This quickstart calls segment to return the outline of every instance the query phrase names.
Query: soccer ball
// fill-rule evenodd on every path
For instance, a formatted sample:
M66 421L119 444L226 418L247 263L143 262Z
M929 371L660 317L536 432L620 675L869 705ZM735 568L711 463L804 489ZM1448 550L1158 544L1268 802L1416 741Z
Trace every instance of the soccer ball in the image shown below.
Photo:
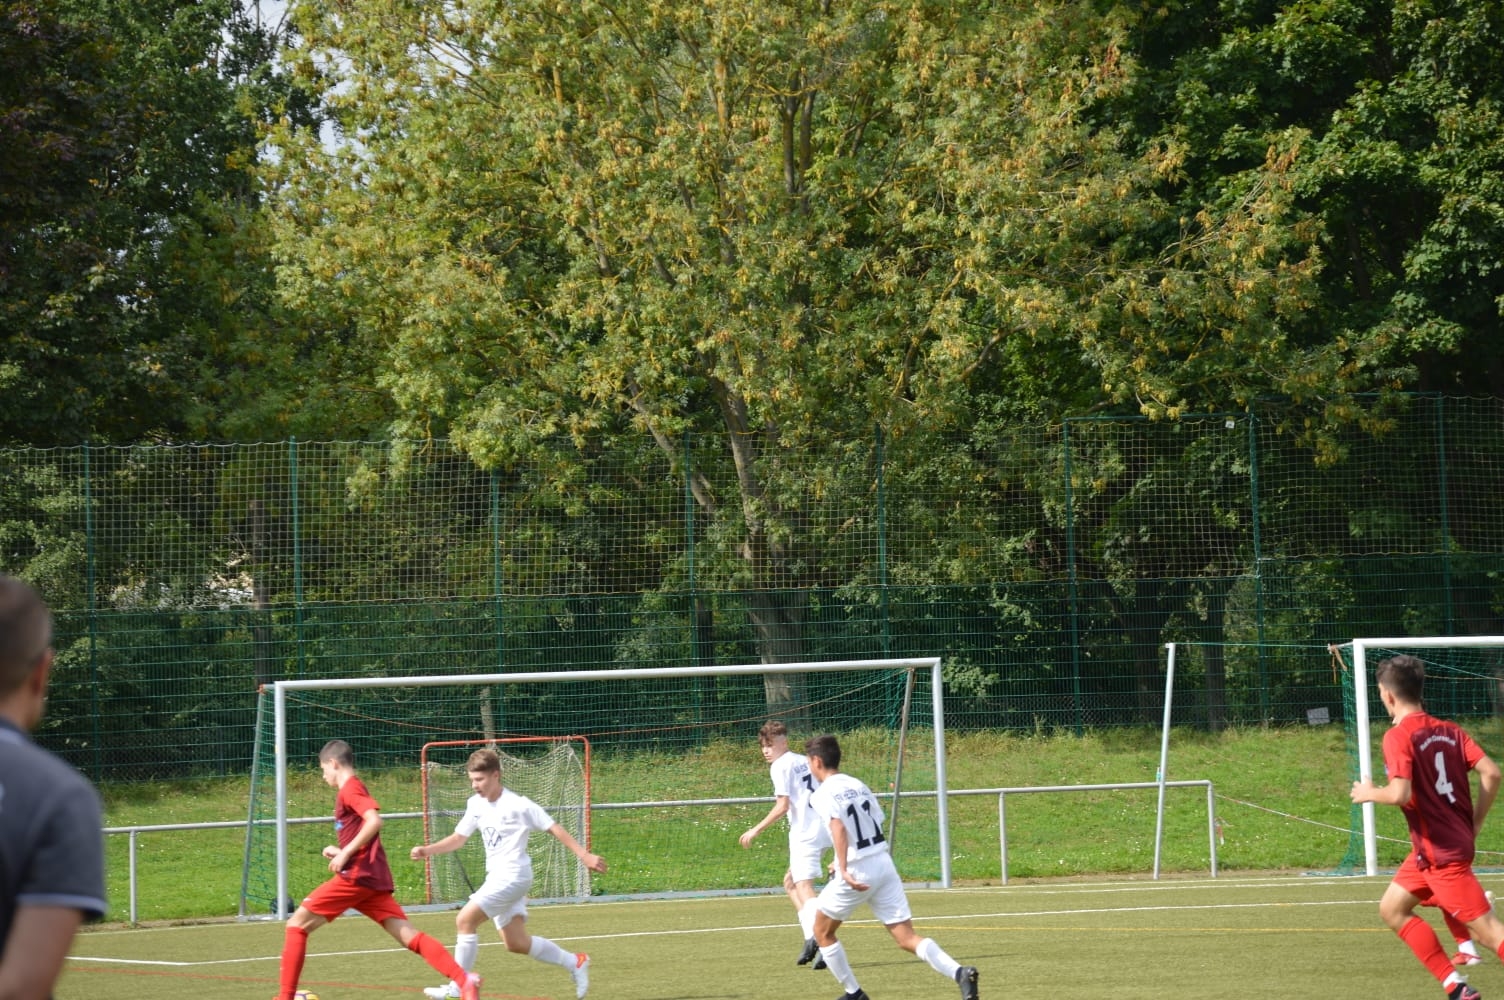
M319 1000L317 994L308 990L300 989L294 992L294 1000Z

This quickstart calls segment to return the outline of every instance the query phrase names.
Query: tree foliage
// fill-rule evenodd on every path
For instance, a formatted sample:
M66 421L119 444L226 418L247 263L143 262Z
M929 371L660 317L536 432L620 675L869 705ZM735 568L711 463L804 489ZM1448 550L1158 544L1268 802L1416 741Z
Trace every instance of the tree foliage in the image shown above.
M1300 0L1283 4L1208 0L1170 15L1143 4L1130 32L1144 70L1115 111L1129 118L1142 148L1176 150L1176 169L1165 176L1158 192L1185 219L1195 219L1210 206L1244 204L1274 243L1246 246L1236 260L1278 264L1309 279L1282 292L1268 343L1286 356L1285 366L1239 333L1226 338L1247 349L1258 379L1249 389L1317 403L1331 426L1353 419L1350 393L1395 388L1500 393L1503 287L1498 261L1503 250L1501 77L1491 68L1504 37L1504 15L1496 4L1418 0ZM1249 200L1262 186L1271 196Z
M0 316L6 333L0 365L0 438L31 444L217 435L258 425L247 400L265 412L258 384L246 374L275 352L270 334L277 332L256 183L256 121L278 97L275 74L266 69L274 41L232 1L143 0L139 2L6 0L0 4L0 47L8 67L0 91L0 118L8 129L0 164ZM300 92L280 88L298 121L310 120ZM288 379L289 366L278 366L276 379ZM261 430L277 429L274 420L259 420Z

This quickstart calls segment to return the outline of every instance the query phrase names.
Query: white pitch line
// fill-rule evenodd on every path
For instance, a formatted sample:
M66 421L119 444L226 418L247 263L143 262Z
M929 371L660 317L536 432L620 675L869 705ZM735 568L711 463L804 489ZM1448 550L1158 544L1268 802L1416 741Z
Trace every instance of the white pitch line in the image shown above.
M1263 902L1072 908L1047 910L1021 910L924 916L917 918L926 923L987 919L1023 919L1047 916L1077 916L1112 913L1134 913L1250 909L1276 907L1375 906L1377 901L1371 897L1357 899L1289 902ZM557 942L596 941L762 931L783 931L788 929L788 923L636 931L552 938ZM112 958L100 956L70 956L69 961L114 965L198 968L257 962L279 962L280 955L193 961L144 960ZM393 947L350 951L311 953L308 958L319 958L398 953L406 949ZM847 926L878 923L872 919L847 921ZM501 947L503 942L483 942L479 947Z

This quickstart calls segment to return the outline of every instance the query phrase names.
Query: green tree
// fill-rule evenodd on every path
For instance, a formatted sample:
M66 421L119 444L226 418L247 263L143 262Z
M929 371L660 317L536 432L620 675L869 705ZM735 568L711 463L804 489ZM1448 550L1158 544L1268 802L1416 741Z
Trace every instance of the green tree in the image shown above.
M718 579L755 595L748 611L766 662L802 657L803 588L820 580L806 530L814 492L852 446L868 447L877 420L900 435L953 429L998 371L1028 370L1030 397L1080 394L1080 364L1048 365L1069 352L1064 339L1086 265L1068 253L1075 233L1049 214L1064 189L1100 172L1112 142L1093 143L1075 112L1113 77L1099 23L1071 4L1040 11L884 1L851 5L546 2L432 5L306 2L297 6L302 70L331 88L319 94L336 112L344 142L289 128L278 136L285 290L294 309L354 328L401 413L397 433L447 433L487 468L505 464L560 440L645 432L677 463L684 431L710 432L725 443L723 479L696 475L693 494L728 552ZM1112 186L1096 181L1083 194L1097 213L1116 201ZM1026 51L1026 64L1011 61L999 37ZM1008 217L1038 216L998 233Z
M7 66L0 102L8 133L0 158L0 317L6 333L0 355L0 439L35 444L261 434L282 428L300 408L292 393L267 395L263 372L277 362L277 380L287 383L298 359L284 343L294 325L272 312L270 268L256 182L257 120L276 110L307 123L313 116L301 93L279 84L272 34L232 1L147 0L126 4L96 0L0 1L0 49Z
M1251 268L1278 267L1277 298L1262 311L1275 322L1194 330L1164 351L1147 341L1149 376L1123 382L1158 400L1227 407L1266 392L1300 401L1323 425L1337 427L1361 414L1351 394L1389 388L1504 393L1501 254L1504 250L1504 117L1496 55L1504 41L1504 14L1495 3L1396 0L1305 0L1253 3L1207 0L1177 10L1138 5L1128 35L1143 69L1111 110L1115 121L1129 121L1137 148L1171 154L1157 192L1184 223L1175 258L1199 260L1200 289L1249 301L1239 276ZM1223 374L1200 383L1234 390L1174 392L1174 366L1205 357ZM1220 217L1246 223L1208 257L1201 249ZM1176 315L1150 311L1155 327L1169 330Z

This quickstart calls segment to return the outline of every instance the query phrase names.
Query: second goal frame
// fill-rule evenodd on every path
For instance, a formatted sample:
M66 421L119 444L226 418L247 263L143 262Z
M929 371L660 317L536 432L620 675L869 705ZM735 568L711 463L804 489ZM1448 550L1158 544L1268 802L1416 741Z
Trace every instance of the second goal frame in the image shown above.
M1504 646L1504 636L1461 636L1443 637L1416 637L1354 638L1350 642L1353 652L1354 710L1360 779L1372 781L1373 775L1368 687L1367 654L1369 648L1396 651L1423 649ZM1361 807L1363 833L1365 874L1372 877L1378 875L1377 832L1374 802L1364 802Z

